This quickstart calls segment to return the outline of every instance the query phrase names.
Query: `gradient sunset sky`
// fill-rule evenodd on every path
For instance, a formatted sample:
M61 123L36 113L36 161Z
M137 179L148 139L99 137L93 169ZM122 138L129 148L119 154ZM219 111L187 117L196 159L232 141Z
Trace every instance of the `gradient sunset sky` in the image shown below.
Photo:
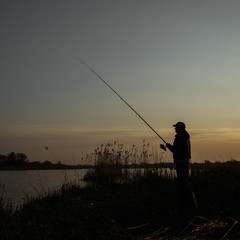
M1 91L0 100L0 154L6 154L12 151L25 153L31 161L56 161L44 147L49 147L59 161L66 163L82 163L81 158L86 152L91 152L101 144L112 143L116 140L124 145L141 144L144 139L158 149L161 141L132 111L93 74L75 58L78 57L84 60L145 118L154 129L168 142L173 143L175 133L172 125L178 121L185 122L192 141L192 162L198 162L207 159L214 161L225 161L233 158L240 161L240 1L236 0L90 0L28 0L0 0L0 87ZM163 154L163 161L171 161L171 155L169 152Z

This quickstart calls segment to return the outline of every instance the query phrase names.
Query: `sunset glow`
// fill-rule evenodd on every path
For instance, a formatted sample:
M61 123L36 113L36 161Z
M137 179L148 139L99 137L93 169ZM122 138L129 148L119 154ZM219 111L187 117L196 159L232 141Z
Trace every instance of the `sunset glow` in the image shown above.
M152 0L114 1L110 0L96 1L11 1L3 0L0 4L1 54L0 58L1 94L0 109L1 113L0 126L0 154L6 154L12 151L25 153L31 161L55 161L43 147L48 146L61 162L82 164L82 155L92 152L99 145L117 141L125 145L141 144L144 139L160 152L159 144L163 142L112 92L90 71L75 58L82 58L146 119L166 141L172 143L175 133L172 125L179 121L185 122L192 141L192 162L201 162L207 159L213 161L226 161L232 159L240 160L240 113L239 108L240 96L239 92L240 86L239 76L240 62L240 1L207 0L199 1L160 1ZM163 161L172 161L172 154L168 152L163 154Z

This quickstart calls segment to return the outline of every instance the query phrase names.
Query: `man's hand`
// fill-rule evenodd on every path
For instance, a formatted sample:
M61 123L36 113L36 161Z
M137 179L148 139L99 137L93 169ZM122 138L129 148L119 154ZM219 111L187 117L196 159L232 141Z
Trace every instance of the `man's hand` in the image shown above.
M162 144L160 144L160 148L164 150L165 152L166 150L166 146Z

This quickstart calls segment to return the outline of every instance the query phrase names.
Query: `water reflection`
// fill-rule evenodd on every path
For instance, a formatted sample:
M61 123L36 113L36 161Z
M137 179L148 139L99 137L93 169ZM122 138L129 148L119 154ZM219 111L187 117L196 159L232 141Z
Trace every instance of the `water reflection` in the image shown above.
M80 183L83 187L85 182L81 181L83 177L87 170L83 169L78 169L76 170L37 170L15 171L0 171L0 177L1 187L0 192L3 192L4 198L12 203L14 208L15 207L22 205L28 198L35 197L40 195L43 196L50 192L58 189L65 183L73 182L76 183Z

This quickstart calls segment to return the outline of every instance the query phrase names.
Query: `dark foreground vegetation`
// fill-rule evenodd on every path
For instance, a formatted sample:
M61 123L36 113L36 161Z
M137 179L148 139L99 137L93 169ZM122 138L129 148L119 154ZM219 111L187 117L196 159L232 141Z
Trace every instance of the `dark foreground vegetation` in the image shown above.
M235 161L224 163L209 163L191 165L191 175L188 183L190 191L195 193L196 203L192 200L187 202L183 201L181 197L181 192L175 179L173 170L156 168L132 169L122 168L120 155L110 155L106 152L102 152L97 155L95 169L90 169L85 178L88 182L88 186L83 188L75 184L64 184L60 190L50 193L46 196L39 196L35 199L31 199L25 204L17 209L13 210L10 205L5 202L4 197L0 198L0 239L12 240L19 239L23 240L28 239L52 239L163 239L240 239L240 190L240 164Z
M105 175L99 182L95 182L84 189L76 185L63 185L61 189L44 197L40 196L31 200L15 211L1 199L0 214L0 239L15 239L240 239L240 227L239 223L240 215L240 182L239 165L233 164L222 164L216 165L204 166L204 170L194 169L189 180L189 186L194 192L197 200L198 208L192 201L185 204L181 201L181 194L175 180L158 169L138 171L125 173L125 179L115 178L111 175L109 180Z

